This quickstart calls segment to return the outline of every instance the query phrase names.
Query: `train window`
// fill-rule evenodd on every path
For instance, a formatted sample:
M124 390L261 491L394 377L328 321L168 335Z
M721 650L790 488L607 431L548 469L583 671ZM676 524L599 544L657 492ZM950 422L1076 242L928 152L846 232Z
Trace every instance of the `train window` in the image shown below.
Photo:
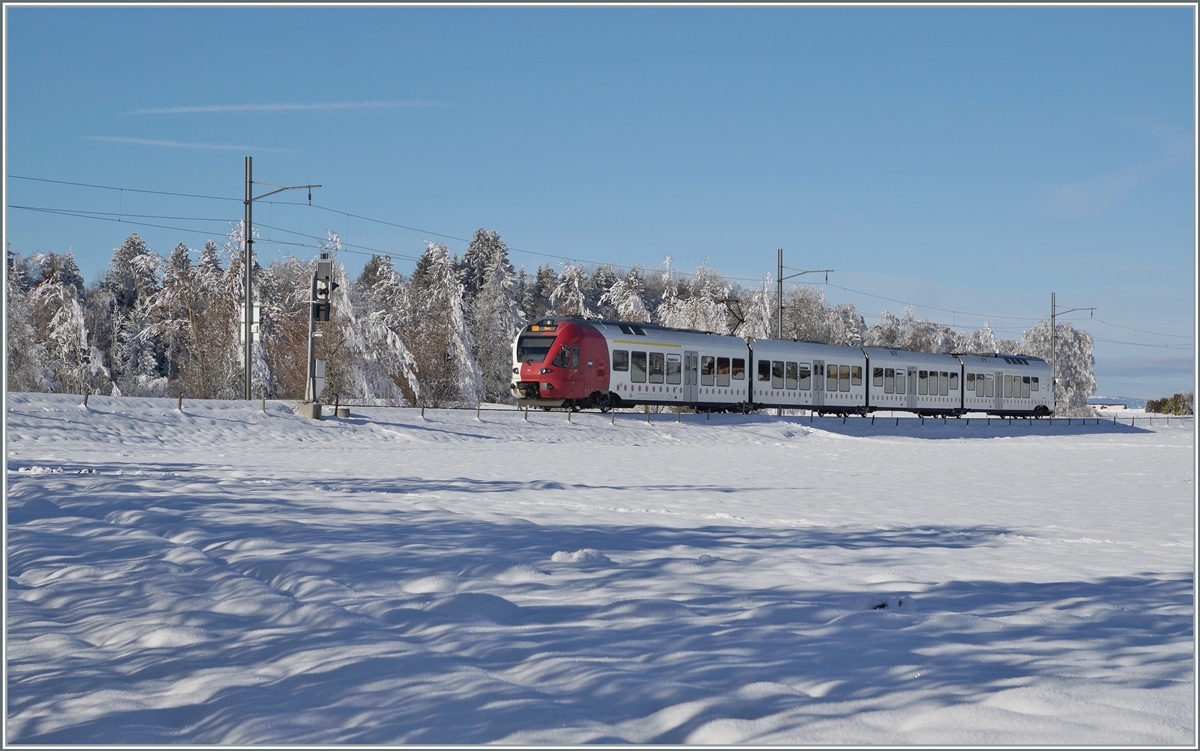
M965 390L969 392L974 392L976 382L974 373L967 373L966 376Z
M729 386L730 378L730 358L722 357L717 357L716 386Z
M888 368L884 370L883 382L884 392L890 394L895 392L895 370L892 368Z
M849 391L851 383L850 381L851 371L851 367L847 365L843 365L839 367L840 382L839 391ZM859 373L858 383L861 384L861 370Z
M554 341L553 337L533 336L523 336L518 339L517 356L518 361L522 363L539 363L544 362Z
M876 367L872 371L873 382L872 385L877 388L884 386L884 369ZM893 373L893 379L894 377L894 371Z
M612 358L612 371L629 371L629 352L626 350L614 350Z
M839 369L837 365L827 364L825 366L826 391L833 392L838 390L838 381Z
M993 376L989 374L986 375L985 390L985 396L990 397L994 396L994 389Z
M573 345L571 348L571 369L578 369L580 365L580 349L579 345Z
M783 361L772 361L771 375L772 377L772 389L784 389L784 365Z
M1036 393L1039 389L1039 377L1031 377L1031 390Z
M906 377L906 371L903 369L896 369L896 393L905 393ZM915 393L915 380L909 378L909 389L911 393Z
M807 391L811 389L811 374L810 365L807 363L799 363L798 384L799 389Z
M629 335L633 335L634 333L632 329L629 325L625 324L617 324L622 332Z
M701 385L706 386L713 386L715 382L715 357L709 356L701 356Z
M939 395L945 396L948 395L949 383L949 373L944 371L939 373Z
M798 388L798 364L795 362L785 362L785 389L794 390Z
M959 386L959 373L955 372L949 374L949 385L950 391L958 392Z
M570 354L570 347L564 346L559 351L551 363L554 367L568 367Z
M767 382L771 380L771 361L767 360L758 360L758 375L757 380L761 382Z
M918 394L925 395L928 393L928 372L924 370L920 370L918 373Z
M664 383L665 368L664 359L664 354L660 352L649 352L649 383L655 383L659 384Z
M640 327L635 325L636 326L631 326L633 333L640 336L646 336L646 333L644 329Z
M939 373L936 371L929 371L929 395L939 395Z
M1006 398L1011 398L1012 394L1012 375L1004 375L1003 396Z
M1029 398L1030 396L1031 388L1030 377L1024 376L1022 379L1022 398Z
M666 383L671 384L681 384L681 356L677 354L667 354L666 359Z
M745 360L742 358L732 358L732 378L735 380L745 380Z
M636 383L645 383L647 379L647 352L632 351L631 356L631 382Z
M857 386L862 384L862 366L851 366L851 384Z

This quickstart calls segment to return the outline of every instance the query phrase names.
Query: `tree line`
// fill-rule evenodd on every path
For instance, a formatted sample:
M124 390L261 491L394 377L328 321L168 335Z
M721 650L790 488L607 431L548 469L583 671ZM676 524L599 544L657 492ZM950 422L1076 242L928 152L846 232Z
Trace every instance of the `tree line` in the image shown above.
M659 268L543 264L531 273L513 267L506 244L497 232L479 229L460 257L441 243L429 243L407 278L397 271L390 255L373 255L353 280L336 258L342 243L332 231L320 247L334 259L336 288L330 321L317 323L316 356L327 361L324 400L384 405L446 406L509 402L513 340L522 326L551 314L637 321L742 337L773 338L777 335L777 291L768 274L758 286L743 286L704 264L690 273L679 273L668 256ZM71 254L44 253L27 258L7 252L7 373L9 390L224 399L243 396L244 349L240 338L244 293L240 226L219 244L211 240L198 250L180 243L164 258L134 232L114 252L107 271L96 282L86 285ZM997 338L988 324L968 334L914 315L907 307L899 317L885 310L870 327L852 304L828 305L821 286L791 286L784 292L783 337L849 346L882 346L937 353L1025 354L1050 360L1049 319L1040 320L1018 340ZM289 256L252 269L254 300L260 307L260 341L253 343L252 379L254 394L276 399L302 399L306 377L310 280L316 263ZM1067 324L1057 325L1057 415L1091 415L1087 400L1095 391L1093 337Z
M1193 415L1194 397L1192 392L1177 393L1170 397L1148 400L1145 405L1145 411L1149 413L1176 415Z

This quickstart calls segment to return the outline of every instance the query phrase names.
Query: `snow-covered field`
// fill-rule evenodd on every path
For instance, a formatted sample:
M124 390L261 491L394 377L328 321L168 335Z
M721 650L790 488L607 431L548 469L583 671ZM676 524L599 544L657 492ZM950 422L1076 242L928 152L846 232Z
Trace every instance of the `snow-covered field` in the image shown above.
M351 419L303 420L285 403L209 402L119 398L8 394L6 406L7 510L7 743L404 743L1181 744L1195 744L1193 421L1130 426L1075 421L940 420L777 417L634 415L521 413L355 409Z

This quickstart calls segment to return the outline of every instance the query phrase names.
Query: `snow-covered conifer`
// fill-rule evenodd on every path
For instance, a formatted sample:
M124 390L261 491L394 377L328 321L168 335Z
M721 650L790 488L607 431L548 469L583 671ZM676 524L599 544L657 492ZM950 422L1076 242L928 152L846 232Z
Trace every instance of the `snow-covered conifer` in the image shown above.
M549 296L549 302L556 315L596 318L596 314L588 305L588 290L589 274L584 266L562 262L563 270L558 277L557 284Z
M636 264L624 277L614 280L599 300L605 310L611 310L610 316L620 320L639 322L650 322L650 314L644 297L645 291L644 271Z

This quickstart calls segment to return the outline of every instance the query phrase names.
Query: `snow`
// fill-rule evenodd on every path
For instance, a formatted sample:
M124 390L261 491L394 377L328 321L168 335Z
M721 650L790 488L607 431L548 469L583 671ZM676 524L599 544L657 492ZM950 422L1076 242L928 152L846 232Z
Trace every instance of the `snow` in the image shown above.
M349 419L304 420L283 402L200 401L156 399L10 394L6 395L7 743L362 743L1104 744L1195 744L1193 421L1120 422L886 419L701 415L581 414L503 411L354 408Z

